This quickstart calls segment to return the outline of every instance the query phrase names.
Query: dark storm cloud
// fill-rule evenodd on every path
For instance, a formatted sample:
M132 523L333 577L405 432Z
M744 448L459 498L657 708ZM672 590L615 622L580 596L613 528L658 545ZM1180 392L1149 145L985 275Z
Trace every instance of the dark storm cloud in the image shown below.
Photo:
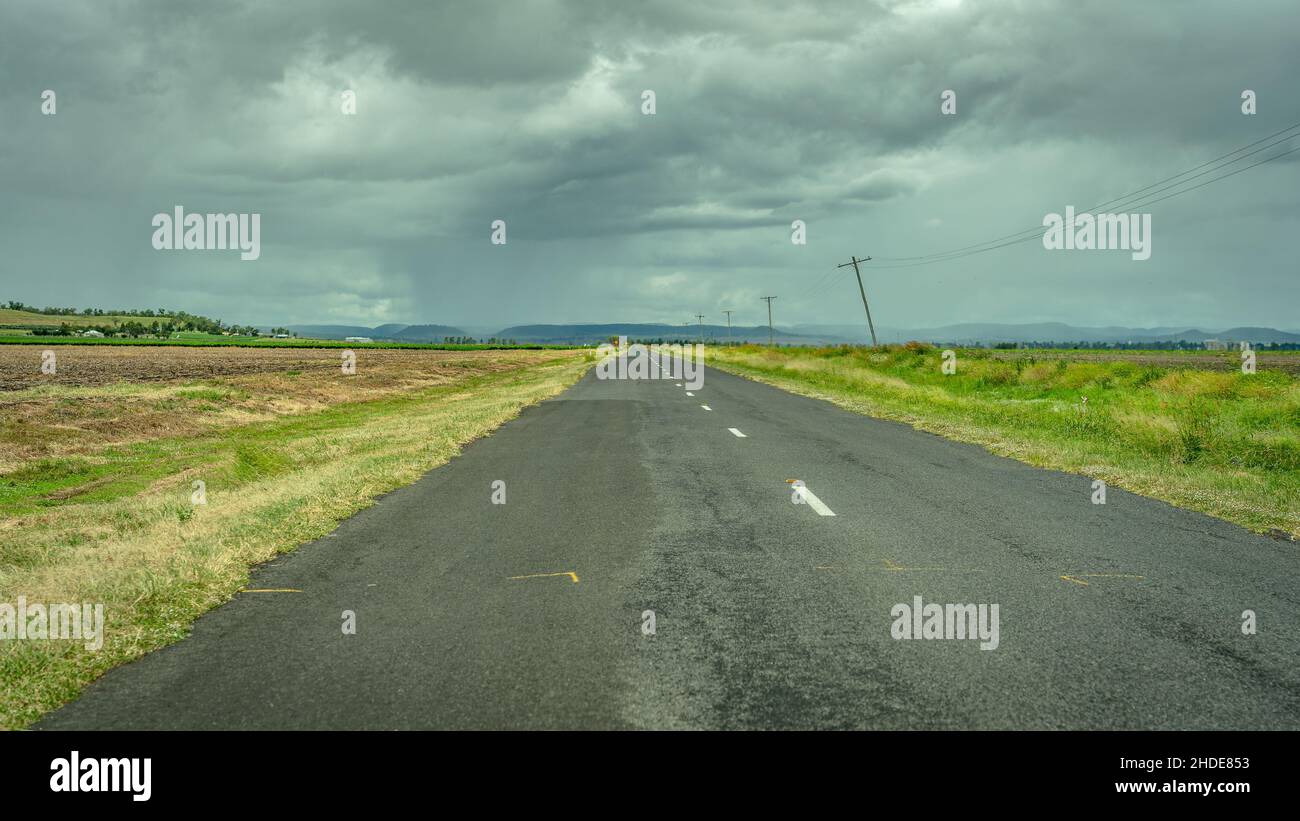
M1097 202L1172 174L1300 120L1294 85L1300 64L1290 41L1300 17L1294 3L940 2L738 4L553 2L528 3L9 3L0 14L0 175L1 298L46 304L169 305L245 323L428 321L487 325L526 321L668 320L731 307L761 317L760 294L780 293L779 320L856 322L851 300L834 288L809 295L810 286L851 253L906 257L966 245L1039 223L1044 213ZM1050 255L1035 243L933 266L874 274L873 293L890 325L933 325L962 320L1061 320L1081 324L1300 324L1286 314L1300 296L1288 243L1300 218L1294 195L1298 164L1283 160L1154 207L1154 257L1137 268L1114 255ZM179 203L190 210L261 212L264 253L255 264L218 254L156 252L149 245L151 215ZM1247 87L1259 93L1259 115L1242 116L1239 95ZM790 245L790 224L798 218L808 225L808 246ZM489 224L507 220L509 244L489 245ZM40 116L40 92L58 92L58 115ZM939 94L957 91L958 115L940 116ZM338 96L356 90L358 114L342 116ZM656 92L657 114L639 112L645 88Z

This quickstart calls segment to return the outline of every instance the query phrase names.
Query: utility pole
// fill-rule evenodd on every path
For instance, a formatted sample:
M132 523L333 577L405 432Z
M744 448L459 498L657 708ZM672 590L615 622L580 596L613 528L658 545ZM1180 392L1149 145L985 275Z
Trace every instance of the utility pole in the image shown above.
M704 340L703 322L704 314L696 314L697 318L699 322L700 328L700 343L703 344Z
M731 310L726 310L722 311L727 315L728 343L728 347L731 345L731 314L734 312Z
M778 297L774 296L759 297L767 302L769 317L769 346L773 346L773 335L772 314L771 301Z
M855 256L851 256L851 262L838 265L837 268L841 268L852 265L856 274L861 296L866 314L872 339L872 346L877 347L877 340L870 312L868 303L863 286L858 265L861 262L870 261L871 257L867 257L861 261Z

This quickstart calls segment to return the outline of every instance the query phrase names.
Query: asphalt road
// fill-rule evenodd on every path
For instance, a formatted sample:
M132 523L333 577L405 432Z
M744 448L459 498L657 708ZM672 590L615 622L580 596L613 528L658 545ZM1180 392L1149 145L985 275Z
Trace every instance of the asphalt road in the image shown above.
M1040 470L891 422L875 420L710 369L693 397L675 380L603 381L590 374L568 392L527 411L447 464L350 519L331 534L255 571L249 588L302 592L248 592L199 619L188 639L111 672L36 726L46 728L1300 728L1300 606L1296 546L1110 487L1105 505L1093 504L1090 478ZM990 651L971 639L895 640L891 609L916 597L938 604L998 604L1000 642ZM821 505L792 503L794 479L802 480ZM1242 612L1255 611L1258 634L1242 635ZM506 482L506 504L492 504L493 481ZM344 610L356 613L356 635L342 632ZM642 630L647 609L655 612L655 634Z

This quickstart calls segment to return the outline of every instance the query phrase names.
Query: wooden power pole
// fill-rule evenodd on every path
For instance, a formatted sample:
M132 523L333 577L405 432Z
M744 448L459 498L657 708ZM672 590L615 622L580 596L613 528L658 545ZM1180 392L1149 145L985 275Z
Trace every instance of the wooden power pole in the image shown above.
M728 343L729 347L731 344L731 314L734 312L731 310L724 310L723 312L727 315Z
M699 322L700 330L700 343L703 344L704 340L703 319L704 315L700 314L696 314L697 318Z
M778 297L774 296L759 297L767 302L769 318L769 346L773 346L773 335L772 314L771 301Z
M870 261L871 257L867 257L861 261L855 256L851 256L851 262L838 265L837 268L842 268L852 264L856 275L871 335L873 348L877 346L877 340L866 295L862 282L858 265L861 262Z

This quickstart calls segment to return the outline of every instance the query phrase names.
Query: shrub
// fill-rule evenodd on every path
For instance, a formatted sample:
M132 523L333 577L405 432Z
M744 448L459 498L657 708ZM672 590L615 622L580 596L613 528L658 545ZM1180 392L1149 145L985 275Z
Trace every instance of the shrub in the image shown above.
M1210 415L1203 403L1190 403L1177 417L1176 423L1179 445L1179 457L1184 463L1191 464L1202 458L1210 448L1213 435L1213 425Z
M1231 372L1225 372L1183 369L1171 372L1152 383L1152 388L1160 392L1181 396L1192 397L1235 398L1239 381L1239 375Z

